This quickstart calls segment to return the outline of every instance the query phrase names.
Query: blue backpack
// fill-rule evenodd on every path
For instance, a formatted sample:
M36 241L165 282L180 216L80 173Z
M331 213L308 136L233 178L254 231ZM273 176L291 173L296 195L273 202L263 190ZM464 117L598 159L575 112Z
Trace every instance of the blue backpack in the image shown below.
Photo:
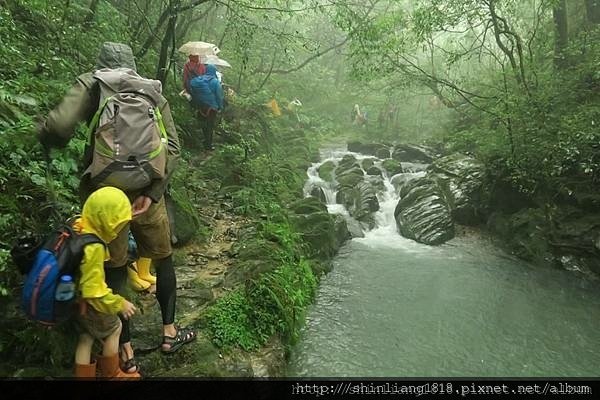
M85 245L104 242L94 234L79 234L73 230L70 224L65 224L48 235L43 243L36 244L31 238L21 238L10 252L21 273L27 273L22 291L21 306L26 315L31 319L50 326L65 321L75 314L76 308L76 295L66 301L57 301L55 297L58 283L63 275L70 275L75 279L79 274L79 268L83 255Z
M212 79L217 79L212 76L206 75L200 75L190 80L190 85L193 105L197 107L203 106L206 107L216 102L215 96L210 88L209 84Z

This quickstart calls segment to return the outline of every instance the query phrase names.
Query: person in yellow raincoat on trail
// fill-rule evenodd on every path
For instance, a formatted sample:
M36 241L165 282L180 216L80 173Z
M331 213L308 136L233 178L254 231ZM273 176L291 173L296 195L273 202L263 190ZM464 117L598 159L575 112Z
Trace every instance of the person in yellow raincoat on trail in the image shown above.
M103 344L102 356L98 356L98 366L102 377L140 379L139 372L126 373L119 368L119 338L122 326L118 313L128 320L136 311L135 306L123 297L114 293L109 289L105 280L104 262L109 258L107 247L99 242L84 246L84 253L80 267L80 277L77 287L80 298L81 311L78 320L81 330L75 354L75 378L96 378L96 362L91 360L91 354L94 341L99 339ZM119 233L132 220L132 208L128 198L121 190L113 187L104 187L92 193L84 204L81 217L74 224L76 231L82 234L89 233L98 236L106 245L115 239Z
M274 116L281 116L281 111L277 102L275 99L272 99L272 100L265 104L271 111Z

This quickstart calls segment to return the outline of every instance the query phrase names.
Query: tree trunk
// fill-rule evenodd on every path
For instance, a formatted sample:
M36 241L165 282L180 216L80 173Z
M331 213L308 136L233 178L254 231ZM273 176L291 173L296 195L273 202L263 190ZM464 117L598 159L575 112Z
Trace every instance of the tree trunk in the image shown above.
M600 0L585 0L587 19L587 21L591 24L600 24Z
M163 90L164 91L166 86L166 82L168 74L168 67L167 67L169 55L169 48L172 44L173 40L173 36L175 35L177 17L177 13L172 13L169 18L166 30L163 38L161 43L161 47L160 51L159 60L157 68L156 78L162 82ZM170 8L173 9L171 6L170 4Z
M88 13L85 18L84 23L84 24L88 26L92 24L94 20L99 0L91 0Z
M555 64L558 69L563 69L567 66L565 50L568 44L568 26L566 0L560 0L553 9L553 16L555 27L555 41L554 60Z

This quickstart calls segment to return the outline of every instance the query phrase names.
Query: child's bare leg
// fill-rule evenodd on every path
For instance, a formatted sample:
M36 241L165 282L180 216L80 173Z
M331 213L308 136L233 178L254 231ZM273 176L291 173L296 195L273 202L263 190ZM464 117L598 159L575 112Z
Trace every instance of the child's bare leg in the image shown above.
M91 356L92 348L94 341L93 337L86 333L80 334L75 354L75 363L82 365L87 365L91 363Z

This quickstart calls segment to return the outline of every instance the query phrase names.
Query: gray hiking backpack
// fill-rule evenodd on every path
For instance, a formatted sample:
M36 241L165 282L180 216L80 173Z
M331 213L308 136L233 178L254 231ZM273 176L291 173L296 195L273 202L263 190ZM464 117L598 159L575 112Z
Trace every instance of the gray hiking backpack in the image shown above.
M96 186L113 186L125 191L135 191L148 186L153 179L163 179L166 172L167 150L167 135L158 106L162 98L160 81L142 78L133 70L125 68L102 69L95 72L93 76L98 81L100 89L100 105L88 128L88 145L93 144L91 163L84 173L90 175L91 183Z

